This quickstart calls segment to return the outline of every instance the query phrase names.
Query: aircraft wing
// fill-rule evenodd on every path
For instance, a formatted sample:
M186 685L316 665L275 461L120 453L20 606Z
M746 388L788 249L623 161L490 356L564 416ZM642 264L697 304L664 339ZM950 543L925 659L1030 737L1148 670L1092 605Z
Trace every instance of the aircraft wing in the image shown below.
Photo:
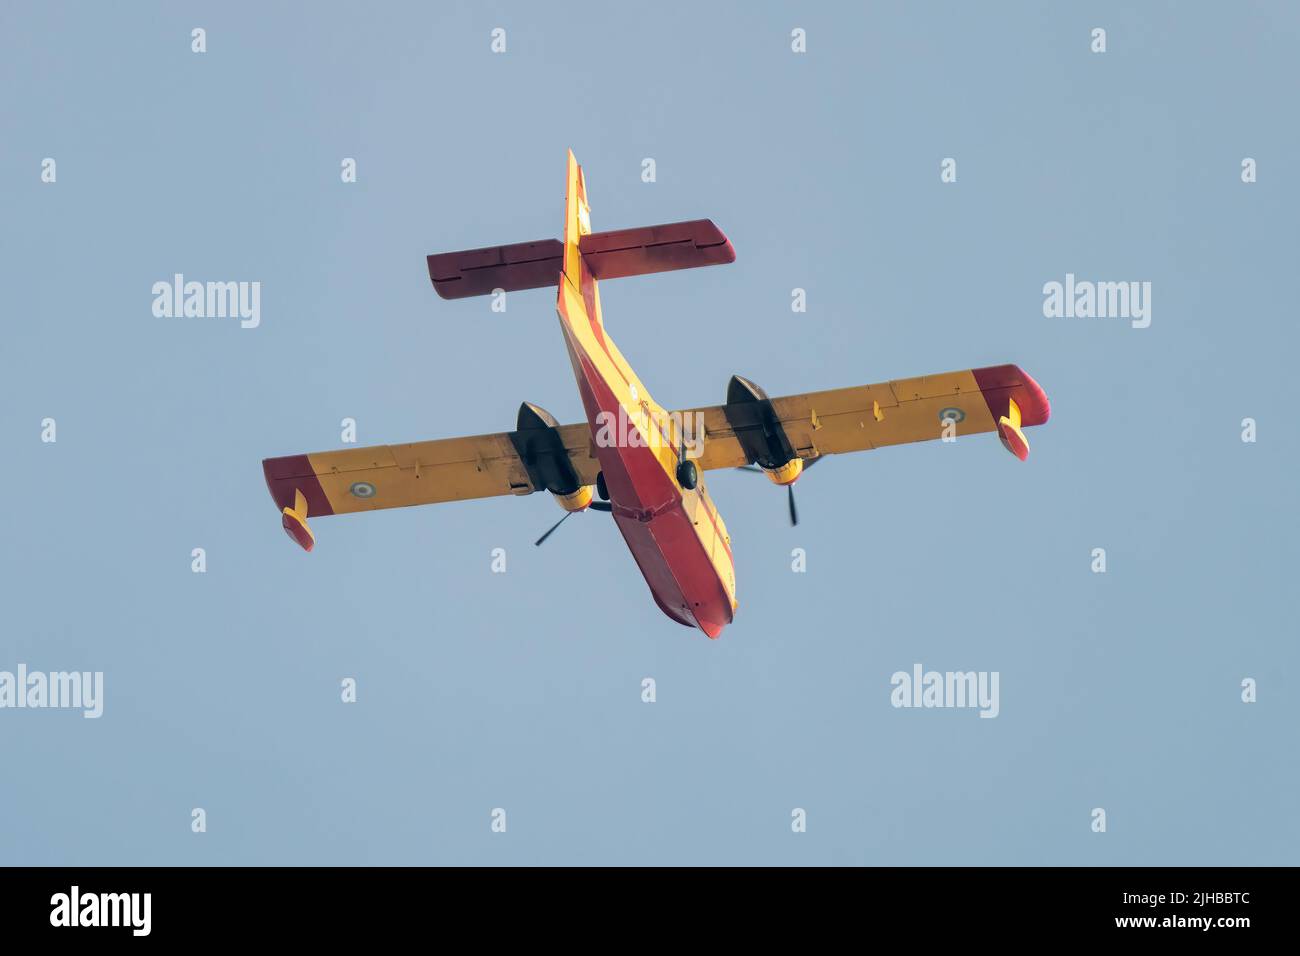
M308 551L315 542L306 518L504 495L525 495L538 490L553 490L564 467L555 459L567 459L579 484L588 485L595 481L599 466L593 452L589 427L585 422L553 429L563 449L537 445L552 433L547 428L534 432L519 431L403 444L353 448L265 459L263 469L269 491L282 513L284 530Z
M1007 449L1023 460L1029 452L1022 428L1046 422L1051 410L1046 396L1033 378L1013 364L769 399L761 390L740 378L731 380L728 404L683 411L688 433L702 420L705 432L702 457L696 463L705 470L756 464L772 467L794 457L810 461L822 456L941 438L947 429L956 436L996 431ZM588 423L559 426L543 410L524 404L517 431L403 444L344 449L263 460L266 482L290 536L308 551L315 543L307 518L547 490L562 496L596 481L599 468Z
M684 415L702 414L706 434L701 464L704 469L738 467L756 461L751 451L765 435L769 444L783 435L793 455L809 461L820 456L943 438L947 421L955 436L997 431L1007 449L1023 460L1028 454L1028 445L1021 428L1046 423L1051 407L1041 387L1017 365L1004 365L768 399L763 394L725 405L691 410ZM686 418L688 430L696 419Z

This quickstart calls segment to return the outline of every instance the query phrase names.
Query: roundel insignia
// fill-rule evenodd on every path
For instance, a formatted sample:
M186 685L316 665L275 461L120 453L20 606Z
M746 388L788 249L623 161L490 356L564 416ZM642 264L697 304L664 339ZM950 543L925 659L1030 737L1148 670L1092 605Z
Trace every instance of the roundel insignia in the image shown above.
M939 414L939 420L942 422L953 421L957 423L963 422L966 416L964 411L959 408L953 407L948 407L941 410Z
M374 497L376 493L375 486L368 482L360 481L352 484L349 490L353 496L362 499L368 499Z

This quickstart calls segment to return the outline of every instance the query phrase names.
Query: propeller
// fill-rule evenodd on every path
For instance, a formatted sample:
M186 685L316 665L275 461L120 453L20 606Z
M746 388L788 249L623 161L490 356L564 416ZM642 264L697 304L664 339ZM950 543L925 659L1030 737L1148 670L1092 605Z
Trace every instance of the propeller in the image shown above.
M790 522L792 527L798 525L798 514L793 491L794 484L792 481L787 487ZM739 466L737 470L749 472L765 473L763 469L752 464L748 464L744 466ZM818 456L804 462L801 474L819 462L823 456Z
M567 512L535 542L535 546L540 546L571 516L578 512ZM596 500L591 502L588 506L588 510L603 512L612 512L612 504L609 502Z

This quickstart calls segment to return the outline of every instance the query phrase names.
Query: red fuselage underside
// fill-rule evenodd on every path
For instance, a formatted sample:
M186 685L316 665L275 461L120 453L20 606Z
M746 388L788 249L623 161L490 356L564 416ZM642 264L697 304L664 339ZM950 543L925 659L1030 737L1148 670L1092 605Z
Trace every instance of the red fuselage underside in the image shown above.
M650 447L601 446L596 442L596 451L613 507L613 517L655 599L666 615L686 626L697 626L713 639L733 620L733 608L717 571L686 512L680 486L665 470ZM619 402L590 361L566 332L565 338L595 443L600 413L605 412L618 421ZM707 513L700 520L713 520Z

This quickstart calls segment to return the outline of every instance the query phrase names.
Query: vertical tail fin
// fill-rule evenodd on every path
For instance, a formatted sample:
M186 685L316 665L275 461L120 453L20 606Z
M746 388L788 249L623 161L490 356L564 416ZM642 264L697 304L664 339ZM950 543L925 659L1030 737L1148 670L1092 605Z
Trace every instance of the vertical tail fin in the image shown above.
M576 288L582 289L584 264L579 246L580 238L591 233L590 209L587 199L583 172L571 149L567 153L566 208L563 242L564 246L563 271Z
M558 309L566 321L573 321L581 312L599 331L603 326L597 282L580 249L580 240L591 233L590 209L587 199L584 174L571 149L568 154L566 189L566 208L563 243L563 273L560 283ZM564 307L566 281L577 295L568 308Z

